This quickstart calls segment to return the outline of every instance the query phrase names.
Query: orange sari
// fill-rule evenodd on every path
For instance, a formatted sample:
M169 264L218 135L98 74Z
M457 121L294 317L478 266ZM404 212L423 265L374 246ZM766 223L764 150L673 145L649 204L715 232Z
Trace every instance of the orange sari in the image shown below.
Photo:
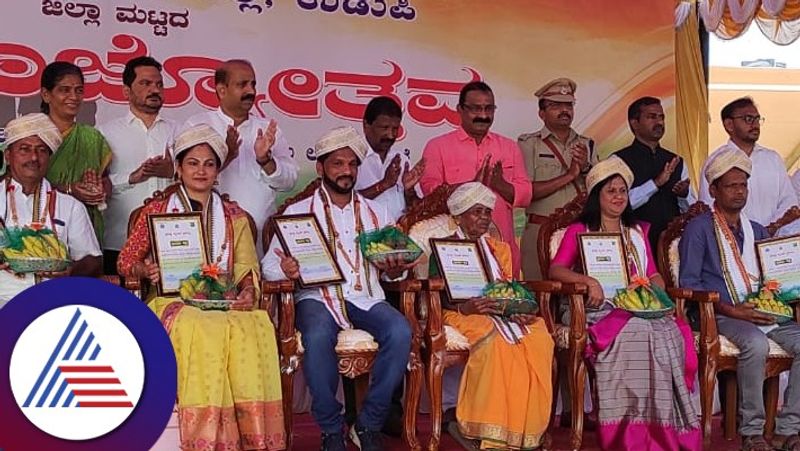
M510 344L499 335L491 319L483 315L462 315L455 311L444 310L444 323L458 330L470 342L470 355L462 377L456 414L460 430L466 438L481 440L481 448L532 449L537 448L549 422L552 399L551 375L554 343L541 317L528 327L530 332L524 336L519 344ZM503 273L511 273L510 249L507 244L487 238L487 243L492 255L486 255L497 262Z

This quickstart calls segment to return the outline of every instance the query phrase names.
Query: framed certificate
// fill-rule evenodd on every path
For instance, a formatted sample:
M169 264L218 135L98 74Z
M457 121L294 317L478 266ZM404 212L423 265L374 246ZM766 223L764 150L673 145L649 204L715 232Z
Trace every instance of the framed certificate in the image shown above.
M430 239L431 249L446 287L449 296L452 301L462 301L481 296L483 290L491 281L481 248L477 241L471 240L437 239Z
M332 252L316 218L313 214L299 214L293 215L273 216L274 229L284 251L288 255L293 257L298 261L300 272L300 285L304 288L322 285L342 283L345 279L339 265Z
M618 289L625 289L629 284L629 278L627 266L627 261L624 250L622 235L618 233L583 233L578 235L584 274L594 278L601 284L605 298L610 299L614 297Z
M794 235L755 242L763 280L777 280L780 284L780 291L790 299L800 299L800 235Z
M148 215L151 245L155 259L160 271L160 280L157 286L160 295L178 294L180 282L209 261L203 228L201 213L197 212L184 213L156 214Z

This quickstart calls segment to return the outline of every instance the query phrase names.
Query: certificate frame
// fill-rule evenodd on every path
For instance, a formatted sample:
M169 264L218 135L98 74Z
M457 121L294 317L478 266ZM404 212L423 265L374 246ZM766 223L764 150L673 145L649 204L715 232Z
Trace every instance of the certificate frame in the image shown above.
M792 236L779 237L760 240L755 243L759 267L763 281L772 280L778 281L781 285L781 292L795 292L797 296L795 300L800 299L800 235L790 235ZM776 275L774 271L775 266L790 265L780 270L787 272ZM775 261L775 259L780 259L780 261Z
M159 281L156 285L158 295L171 295L179 293L179 286L171 288L164 285L173 279L178 275L165 272L165 261L170 259L165 258L163 254L165 250L161 246L157 236L158 230L170 223L185 221L190 225L189 229L194 229L197 234L192 241L197 244L198 261L192 261L187 258L188 261L179 263L183 270L190 265L196 268L208 263L209 259L205 237L205 230L200 212L188 212L184 213L172 213L152 214L148 215L149 236L153 257L159 268ZM186 274L184 278L190 275Z
M274 231L286 255L296 258L301 267L299 282L301 288L311 288L325 285L342 283L346 280L339 264L333 253L316 216L311 214L274 215L271 220ZM311 238L298 238L302 240L309 240L313 248L315 242L318 246L317 253L308 257L316 260L323 259L319 263L323 273L327 271L329 275L310 278L308 274L303 274L304 251L300 253L299 245L310 243L306 242L293 244L283 232L288 227L293 225L304 234L311 234Z
M482 277L482 283L481 289L488 285L492 280L486 264L486 259L480 245L477 240L463 239L446 239L430 238L430 244L432 253L440 273L440 277L444 280L446 289L450 300L454 302L463 302L468 300L473 296L459 296L456 288L452 283L452 273L448 277L448 268L443 264L440 246L452 246L463 247L469 253L474 254L476 259L475 264L479 265L479 277Z
M586 232L578 234L578 241L582 268L585 275L595 278L601 285L605 299L612 299L616 294L616 289L625 288L630 284L630 277L623 242L623 238L621 233L608 232ZM608 272L595 268L591 259L587 257L587 253L593 244L599 245L602 250L598 253L616 253L618 259L621 263L623 269L617 274L608 274ZM610 255L609 258L613 261L615 255Z

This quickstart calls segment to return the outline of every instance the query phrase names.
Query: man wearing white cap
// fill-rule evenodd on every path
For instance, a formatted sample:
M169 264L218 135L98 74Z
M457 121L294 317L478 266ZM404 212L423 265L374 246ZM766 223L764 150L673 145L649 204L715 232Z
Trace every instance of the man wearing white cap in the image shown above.
M736 345L740 350L737 367L737 381L741 395L739 409L740 424L739 431L742 436L742 450L772 450L764 438L765 413L762 393L766 361L769 350L768 337L794 357L784 404L776 421L776 440L781 449L800 450L800 440L797 435L800 430L800 327L793 320L777 326L774 317L755 310L755 304L744 299L760 288L761 275L756 256L755 242L769 237L765 228L749 218L744 212L748 199L748 182L752 169L752 161L745 153L734 147L729 147L715 153L706 165L705 176L713 202L712 212L701 215L688 224L679 243L680 259L680 287L719 292L721 301L715 304L716 320L719 332Z
M338 332L343 329L359 328L371 334L380 347L371 373L371 384L355 425L361 450L383 450L380 433L388 414L393 391L401 383L406 370L410 350L411 332L406 318L385 301L385 295L380 285L381 277L391 280L399 279L412 265L391 261L386 264L372 264L364 258L355 239L359 234L384 227L391 224L386 208L354 192L359 166L366 154L367 144L352 127L338 127L325 134L315 145L316 169L323 185L310 197L287 207L285 214L314 214L321 226L346 280L342 283L307 289L298 289L296 293L296 327L301 333L304 350L303 369L312 397L312 413L322 432L323 450L344 450L342 405L335 399L339 376L335 348ZM262 261L262 269L265 280L299 279L300 269L297 260L284 254L277 239L273 239Z
M67 246L72 262L66 270L60 273L32 274L13 274L6 265L0 265L0 302L0 307L21 291L37 283L42 277L83 276L100 276L102 268L102 254L87 212L83 204L71 196L53 189L45 177L50 157L60 146L62 138L57 128L45 114L33 113L11 121L6 125L5 159L8 165L8 174L0 183L0 225L7 227L42 227L51 229L60 241Z
M298 170L287 141L274 121L259 117L251 111L256 99L256 77L252 64L245 60L235 59L224 62L215 72L215 90L220 102L219 109L194 115L187 120L185 128L203 123L208 124L224 137L230 151L227 160L223 162L223 170L219 176L219 192L226 193L251 215L257 225L259 238L266 220L276 211L275 201L278 192L291 191L297 179ZM260 256L263 246L256 246Z
M760 127L764 120L750 96L733 100L721 110L722 124L731 139L711 153L703 168L704 174L710 161L716 154L730 148L738 149L745 153L752 163L752 169L748 184L749 194L744 211L750 219L766 226L780 218L790 208L798 204L798 199L788 174L782 157L775 151L762 146L757 142L760 136ZM705 180L700 180L700 200L708 204L712 202L709 185ZM794 223L790 228L797 228Z

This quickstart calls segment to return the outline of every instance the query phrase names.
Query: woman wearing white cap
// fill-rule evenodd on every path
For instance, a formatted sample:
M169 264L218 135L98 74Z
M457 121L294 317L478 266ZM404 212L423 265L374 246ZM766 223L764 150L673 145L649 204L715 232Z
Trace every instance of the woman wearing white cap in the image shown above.
M671 450L698 450L702 448L702 437L697 413L691 401L690 392L694 383L698 362L689 325L670 316L658 319L643 319L634 317L626 311L614 308L604 300L614 294L604 293L599 281L579 272L578 234L585 232L609 232L622 234L629 278L640 285L653 284L663 288L664 280L657 271L647 236L650 224L634 222L628 194L633 178L632 172L620 158L613 156L593 166L586 179L589 196L578 222L568 226L558 251L552 260L549 275L554 280L586 284L589 288L587 307L595 310L587 315L589 338L587 353L594 367L598 395L599 441L602 449Z
M147 216L151 214L201 211L208 238L206 250L211 262L207 269L211 272L232 274L238 293L228 313L206 312L187 305L173 297L152 297L148 303L167 329L174 347L178 364L178 401L182 449L284 449L285 443L275 330L266 311L252 310L259 295L259 265L246 214L233 202L225 201L213 188L227 149L223 138L207 125L202 124L186 130L177 137L173 157L179 182L165 190L166 198L146 204L119 256L118 269L120 275L159 282L159 268L152 260Z
M461 379L456 414L458 431L453 429L454 423L450 423L448 430L453 437L469 449L532 449L538 447L549 422L552 398L551 378L554 343L542 319L529 314L517 314L505 319L498 315L495 301L481 297L458 303L452 303L444 292L443 305L443 322L459 331L470 342L470 354ZM458 187L448 199L447 206L458 227L455 232L455 238L477 240L481 245L493 280L512 280L513 269L511 248L508 244L488 235L496 199L494 192L480 182L468 182ZM463 443L459 434L471 440L476 440L475 444ZM431 269L431 276L439 272L435 265Z

